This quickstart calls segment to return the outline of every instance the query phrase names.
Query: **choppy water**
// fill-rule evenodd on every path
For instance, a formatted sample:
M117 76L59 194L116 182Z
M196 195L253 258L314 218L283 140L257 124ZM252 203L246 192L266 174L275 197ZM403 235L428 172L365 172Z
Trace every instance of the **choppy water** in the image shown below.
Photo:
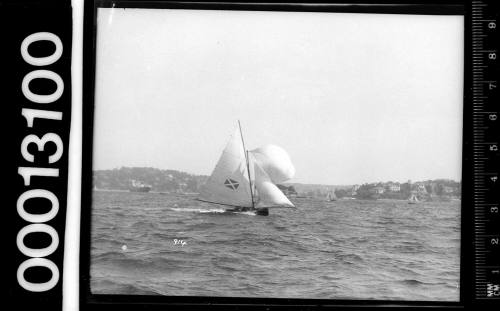
M354 200L330 202L308 199L294 199L297 209L272 209L269 216L255 216L249 213L224 213L220 207L192 200L194 196L153 193L94 192L91 256L91 289L94 294L142 294L216 296L340 299L379 299L457 301L459 294L460 202L427 202L411 205L404 201L364 201Z

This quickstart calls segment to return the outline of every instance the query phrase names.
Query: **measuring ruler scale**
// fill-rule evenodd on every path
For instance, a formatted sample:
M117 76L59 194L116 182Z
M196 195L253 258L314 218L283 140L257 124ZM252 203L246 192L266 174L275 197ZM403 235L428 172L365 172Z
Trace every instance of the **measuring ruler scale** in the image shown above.
M498 4L493 1L472 1L468 9L470 13L469 21L470 25L471 51L472 59L470 65L472 70L471 87L473 133L471 143L472 147L473 181L472 201L473 205L474 232L473 243L474 251L473 255L474 275L474 299L476 303L500 303L500 215L498 178L499 148L498 132L499 126L498 69L499 45Z

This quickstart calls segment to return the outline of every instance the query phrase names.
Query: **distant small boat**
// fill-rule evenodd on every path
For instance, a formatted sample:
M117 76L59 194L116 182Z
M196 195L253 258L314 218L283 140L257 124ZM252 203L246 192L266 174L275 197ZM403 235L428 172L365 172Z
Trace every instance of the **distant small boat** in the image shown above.
M280 147L273 145L269 145L249 151L245 147L240 122L238 126L228 142L211 175L201 189L198 201L227 206L226 211L233 212L255 212L256 215L269 215L269 208L284 207L295 207L276 184L292 179L295 169L286 151Z
M414 193L412 193L408 200L408 204L417 204L419 201L417 197Z
M131 183L129 187L129 191L132 192L141 192L145 193L150 191L152 188L152 186L144 183L140 181L135 180L131 180Z
M337 201L337 198L334 191L329 191L331 192L328 192L326 199L326 200L330 202L335 201Z

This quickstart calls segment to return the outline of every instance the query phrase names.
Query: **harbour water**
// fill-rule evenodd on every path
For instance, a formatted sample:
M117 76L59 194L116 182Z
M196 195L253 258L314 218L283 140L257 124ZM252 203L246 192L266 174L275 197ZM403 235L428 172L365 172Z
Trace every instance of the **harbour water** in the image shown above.
M91 243L91 291L95 294L135 294L181 296L216 296L332 299L365 299L443 301L459 301L460 235L460 201L409 204L405 201L387 200L382 201L344 200L329 202L317 199L291 198L297 209L270 209L270 216L256 216L250 213L225 213L222 207L194 200L194 195L100 191L93 191Z

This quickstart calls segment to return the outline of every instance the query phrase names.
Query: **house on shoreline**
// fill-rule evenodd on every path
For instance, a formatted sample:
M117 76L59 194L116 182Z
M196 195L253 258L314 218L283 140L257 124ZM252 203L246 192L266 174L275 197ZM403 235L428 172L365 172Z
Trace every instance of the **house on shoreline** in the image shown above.
M385 186L386 191L391 192L399 192L401 191L401 187L399 183L388 182Z

